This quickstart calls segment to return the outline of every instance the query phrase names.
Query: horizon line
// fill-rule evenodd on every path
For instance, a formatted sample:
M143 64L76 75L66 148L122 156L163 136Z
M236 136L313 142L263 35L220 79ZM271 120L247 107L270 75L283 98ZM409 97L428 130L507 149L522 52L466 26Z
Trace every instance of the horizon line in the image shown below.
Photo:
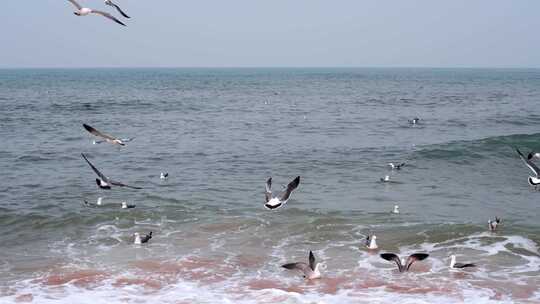
M0 70L33 69L540 69L540 67L532 66L533 67L519 66L72 66L26 66L4 67L0 66Z

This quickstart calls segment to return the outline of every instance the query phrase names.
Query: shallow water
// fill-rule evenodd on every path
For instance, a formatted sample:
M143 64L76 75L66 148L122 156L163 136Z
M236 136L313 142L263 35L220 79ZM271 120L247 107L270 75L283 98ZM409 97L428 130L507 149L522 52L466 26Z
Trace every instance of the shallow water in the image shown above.
M540 115L540 70L394 69L87 69L83 70L0 70L0 165L3 175L0 185L0 241L3 245L0 261L0 303L24 302L47 303L276 303L540 303L540 267L538 207L539 194L527 185L528 170L513 151L514 145L526 152L540 149L540 133L536 132ZM276 192L298 174L302 182L285 207L271 212L263 208L265 179L272 175ZM323 279L306 283L298 274L279 268L284 262L306 260L309 249L327 265ZM430 258L413 266L410 273L398 274L394 265L377 257L386 250L406 255L418 251L430 252ZM116 189L109 191L96 189L94 174L80 156L83 151L105 174L144 190ZM93 137L81 127L84 122L113 135L136 138L125 147L92 144ZM451 271L447 267L451 253L457 255L459 261L479 264L475 270ZM381 251L369 252L362 247L363 239L370 231L376 234ZM152 242L139 247L132 244L132 233L154 231ZM497 233L487 232L487 219L502 216L504 224ZM403 170L391 172L386 163L406 161ZM102 196L104 207L85 208L83 200L94 202ZM120 210L122 200L138 206L134 209ZM379 178L389 173L393 184L378 183ZM411 127L407 120L419 116L421 124ZM160 171L170 172L169 180L159 180ZM395 203L400 205L401 214L390 214Z

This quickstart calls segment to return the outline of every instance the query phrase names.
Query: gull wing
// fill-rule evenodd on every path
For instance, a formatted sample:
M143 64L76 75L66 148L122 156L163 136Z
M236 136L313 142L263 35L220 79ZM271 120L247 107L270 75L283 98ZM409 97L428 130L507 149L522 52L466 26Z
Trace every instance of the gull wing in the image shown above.
M93 127L86 124L83 124L83 126L87 131L93 135L104 138L110 140L116 140L118 139L114 137L105 133L103 133L94 128Z
M110 182L111 184L116 186L129 188L134 189L143 189L140 187L130 186L126 184L116 181L111 180Z
M114 17L110 14L109 13L97 10L92 10L92 14L93 13L104 16L105 17L116 22L117 23L121 25L126 26L126 24L125 24L116 18Z
M282 265L282 267L291 270L299 270L303 272L306 277L310 275L312 272L312 270L309 265L303 262L298 262L296 263L290 263Z
M284 202L288 200L293 190L295 190L298 186L300 182L300 176L297 176L295 179L288 184L286 189L281 195L279 199Z
M122 16L126 18L130 18L129 16L122 11L120 7L111 1L109 2L110 4L108 5L110 5L116 8L116 9Z
M388 261L392 261L395 262L398 267L399 271L402 272L404 268L404 267L401 262L401 261L397 255L393 253L384 253L380 254L381 257L382 258Z
M532 172L539 178L540 170L531 160L525 158L525 157L516 147L516 151L521 159Z
M309 268L310 266L311 270L315 270L316 262L315 264L315 259L314 255L310 249L309 256Z
M465 263L467 264L461 263L455 263L454 266L454 268L463 268L472 267L476 267L476 265L472 263Z
M81 8L83 7L74 0L67 0L70 2L79 10L83 9Z
M82 152L81 154L82 156L92 169L98 176L99 178L107 183L109 183L109 179L96 168L87 158Z
M271 188L272 179L271 177L266 181L265 190L265 200L267 204L271 199L272 197L272 193Z
M409 269L413 263L417 261L421 261L425 259L429 256L429 254L421 253L416 253L409 256L406 261L406 270L410 270Z

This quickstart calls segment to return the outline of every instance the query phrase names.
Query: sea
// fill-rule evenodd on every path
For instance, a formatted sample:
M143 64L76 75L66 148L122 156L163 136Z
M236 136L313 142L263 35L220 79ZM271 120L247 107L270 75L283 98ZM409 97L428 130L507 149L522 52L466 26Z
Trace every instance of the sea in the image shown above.
M0 79L0 303L241 303L540 303L540 192L528 184L528 177L533 174L515 152L540 151L540 69L359 68L100 68L96 69L1 69ZM298 175L301 183L284 206L274 210L265 209L265 181L271 176L276 196ZM310 250L322 265L322 279L308 281L298 272L280 267L287 262L307 262ZM378 256L388 251L404 257L417 252L430 254L426 260L414 263L408 272L400 273L396 265ZM108 191L97 187L94 173L81 156L82 152L107 177L141 189L114 187ZM135 138L124 146L92 142L98 139L83 128L83 123L119 138ZM146 244L134 245L133 234L153 231L153 238ZM473 268L449 269L450 256L455 254L458 262L476 264ZM378 251L365 248L366 235L377 235ZM488 230L488 220L498 217L502 220L495 232ZM400 170L390 170L389 163L406 163ZM128 210L119 207L123 201L137 206ZM170 173L168 179L160 180L160 172ZM390 183L379 180L388 174ZM399 214L390 212L399 204ZM417 116L418 124L408 122Z

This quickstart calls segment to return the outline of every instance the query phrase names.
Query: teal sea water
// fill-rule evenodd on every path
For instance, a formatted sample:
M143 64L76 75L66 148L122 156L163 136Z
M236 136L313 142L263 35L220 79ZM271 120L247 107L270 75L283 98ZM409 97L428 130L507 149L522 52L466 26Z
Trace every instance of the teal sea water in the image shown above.
M540 151L540 69L52 69L27 70L0 70L0 244L0 303L26 302L41 303L527 303L540 303L540 229L539 214L540 194L526 183L530 173L512 148ZM301 184L287 204L274 212L264 209L264 182L272 175L276 191L300 174ZM320 281L305 282L299 274L280 268L282 263L306 260L309 249L327 266ZM415 252L430 252L430 258L414 265L409 273L399 274L393 264L380 259L377 254L388 251L405 255ZM96 188L95 175L80 156L82 151L107 175L143 190L114 188L109 191ZM108 144L92 145L94 138L81 127L83 122L119 137L136 137L122 149ZM451 253L462 262L476 262L476 269L461 272L447 269ZM154 239L142 246L133 245L133 233L153 231ZM380 250L372 253L362 246L365 235L375 233ZM496 216L504 220L499 232L488 232L487 220ZM84 200L94 202L102 196L104 205L93 209L83 205ZM387 162L407 162L402 170L390 171ZM137 205L135 209L121 210L122 201ZM407 120L420 116L420 124L411 127ZM389 174L393 183L380 183L379 178ZM171 175L163 182L159 177L162 170ZM389 213L397 203L401 214Z

